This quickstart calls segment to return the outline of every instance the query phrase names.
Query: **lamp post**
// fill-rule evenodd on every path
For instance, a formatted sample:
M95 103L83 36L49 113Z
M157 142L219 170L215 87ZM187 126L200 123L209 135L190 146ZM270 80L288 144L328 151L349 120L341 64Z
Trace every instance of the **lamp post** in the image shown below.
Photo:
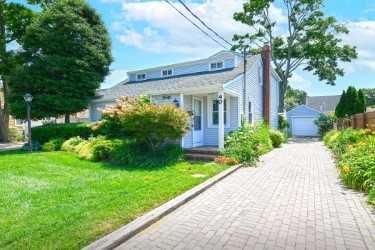
M30 152L32 152L32 145L31 128L31 103L33 99L33 97L30 93L26 93L24 96L24 99L26 103L27 111L27 117L28 135L28 143Z

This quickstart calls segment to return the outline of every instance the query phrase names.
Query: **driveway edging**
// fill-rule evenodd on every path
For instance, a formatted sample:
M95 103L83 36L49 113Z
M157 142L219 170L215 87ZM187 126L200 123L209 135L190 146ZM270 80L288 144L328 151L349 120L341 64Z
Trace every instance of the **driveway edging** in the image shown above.
M200 194L215 184L239 169L243 165L236 165L222 172L200 184L162 205L154 209L129 223L123 226L115 231L92 243L84 248L88 250L95 249L113 249L131 238L143 230L186 203Z

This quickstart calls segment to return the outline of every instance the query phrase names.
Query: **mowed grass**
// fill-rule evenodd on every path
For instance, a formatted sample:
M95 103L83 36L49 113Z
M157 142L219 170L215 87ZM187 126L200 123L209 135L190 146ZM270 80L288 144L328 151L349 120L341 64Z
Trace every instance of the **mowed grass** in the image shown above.
M79 159L74 155L62 152L38 153L29 154L17 152L0 153L0 249L78 249L125 224L147 211L163 203L225 169L226 167L211 163L207 164L198 163L180 162L173 165L150 169L135 167L114 166L109 164L88 162Z

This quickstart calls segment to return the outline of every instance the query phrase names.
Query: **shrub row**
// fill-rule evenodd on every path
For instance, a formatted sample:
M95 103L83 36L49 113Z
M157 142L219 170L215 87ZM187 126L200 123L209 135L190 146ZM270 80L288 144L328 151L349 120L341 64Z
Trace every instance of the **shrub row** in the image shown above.
M222 152L223 155L230 158L247 165L251 165L255 163L258 159L260 155L264 154L272 150L273 147L279 147L284 140L284 137L282 133L278 131L270 130L266 125L262 124L254 126L250 126L248 123L243 123L240 129L229 134L226 140L225 144L225 148Z
M177 145L166 145L155 151L147 150L146 146L138 145L135 140L123 139L108 139L102 136L92 137L88 139L84 139L80 137L73 137L65 141L61 139L53 139L43 144L43 151L56 151L60 150L77 154L78 157L85 160L96 162L107 162L129 166L146 167L155 167L174 163L182 157L182 150Z
M86 139L90 137L93 133L93 131L88 123L73 123L69 124L49 124L32 128L32 135L33 141L43 144L53 139L59 139L66 140L70 138L78 136Z
M352 188L369 193L369 203L375 205L375 133L368 130L361 130L348 129L339 132L335 130L328 132L324 138L324 143L333 151L337 158L340 174L345 184Z

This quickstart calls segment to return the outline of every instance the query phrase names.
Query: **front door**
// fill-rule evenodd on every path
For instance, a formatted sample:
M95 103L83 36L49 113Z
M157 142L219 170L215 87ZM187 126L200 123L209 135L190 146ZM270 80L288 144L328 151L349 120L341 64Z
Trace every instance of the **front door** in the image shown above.
M197 97L193 97L193 103L192 107L193 115L193 146L195 147L204 145L203 144L203 118L202 120L203 112L203 103L202 99Z

